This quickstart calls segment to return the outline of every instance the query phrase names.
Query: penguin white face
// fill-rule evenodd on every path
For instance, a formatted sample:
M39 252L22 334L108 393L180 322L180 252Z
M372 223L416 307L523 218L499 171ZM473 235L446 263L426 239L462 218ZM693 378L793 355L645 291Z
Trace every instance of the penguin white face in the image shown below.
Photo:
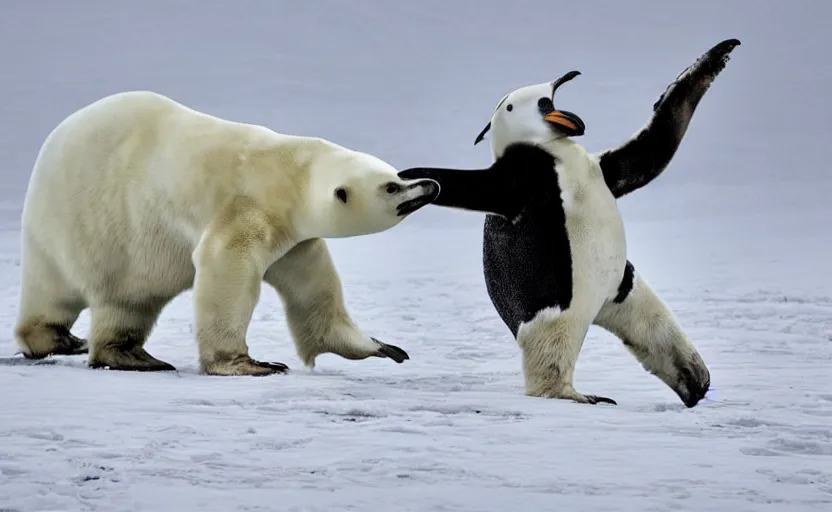
M580 74L578 71L572 71L552 82L547 82L521 87L504 96L499 102L491 119L475 141L475 145L480 142L488 131L492 130L491 144L494 157L498 158L510 144L521 142L543 144L560 138L584 135L585 124L575 113L554 109L554 95L559 86Z

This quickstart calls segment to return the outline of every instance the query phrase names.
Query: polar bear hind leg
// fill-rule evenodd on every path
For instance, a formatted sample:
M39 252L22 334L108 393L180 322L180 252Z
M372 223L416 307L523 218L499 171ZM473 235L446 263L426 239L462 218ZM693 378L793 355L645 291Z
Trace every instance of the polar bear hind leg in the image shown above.
M32 359L41 359L50 355L75 355L88 353L87 341L73 335L70 330L86 305L81 295L69 285L45 253L35 244L23 237L23 256L21 260L21 282L19 315L15 329L15 339L25 358Z
M154 358L143 347L164 306L169 302L169 298L149 298L140 302L114 304L110 303L96 304L91 307L91 326L89 340L90 349L89 364L90 368L105 368L128 371L170 371L175 369L172 365Z
M314 238L300 243L269 267L263 279L276 290L284 304L289 328L299 356L306 366L314 367L315 358L322 353L333 353L350 360L358 360L373 357L389 358L400 364L410 356L399 347L383 343L363 333L351 319L345 307L341 282L324 239Z

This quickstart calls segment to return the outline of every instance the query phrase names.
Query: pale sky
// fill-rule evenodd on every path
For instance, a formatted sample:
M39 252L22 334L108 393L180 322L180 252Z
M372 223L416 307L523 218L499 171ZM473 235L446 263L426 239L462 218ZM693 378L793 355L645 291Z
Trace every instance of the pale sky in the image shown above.
M655 183L657 187L716 180L733 186L751 181L776 187L778 181L832 184L829 171L832 67L829 63L831 3L819 1L794 3L765 1L705 1L677 4L658 1L581 3L544 0L507 2L426 0L417 2L315 0L311 2L257 0L238 3L202 0L121 2L98 0L79 3L4 1L0 25L0 90L6 97L0 104L0 193L5 200L20 201L37 151L47 133L70 112L107 94L130 89L153 89L209 113L266 125L278 131L321 136L375 154L401 168L420 165L477 166L489 163L488 145L472 145L499 97L518 86L551 79L573 68L583 73L559 94L559 106L580 114L588 128L581 142L593 151L619 143L648 121L652 105L670 81L712 45L734 36L742 41L728 66L702 101L670 172Z

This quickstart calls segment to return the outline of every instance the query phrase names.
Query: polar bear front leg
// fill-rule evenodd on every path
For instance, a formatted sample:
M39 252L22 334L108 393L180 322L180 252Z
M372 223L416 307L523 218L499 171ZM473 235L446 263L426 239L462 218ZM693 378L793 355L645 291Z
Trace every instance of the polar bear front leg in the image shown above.
M299 243L280 259L271 265L265 273L264 280L276 290L283 302L289 327L299 356L306 366L314 367L315 358L322 353L335 353L347 359L358 360L370 357L386 357L400 363L409 358L408 354L399 347L383 343L363 333L351 319L344 304L342 286L325 241L319 237Z
M589 404L605 403L616 404L614 400L605 397L578 393L573 386L574 369L586 334L591 322L576 311L568 309L562 313L556 306L539 310L532 320L521 324L517 333L517 341L522 351L526 395L538 397L566 399Z
M288 371L285 364L256 361L249 356L246 341L246 332L259 297L262 278L266 268L272 261L286 252L293 242L284 222L270 218L249 201L238 199L221 212L208 228L194 252L193 259L196 271L194 285L194 309L201 370L208 375L265 375Z

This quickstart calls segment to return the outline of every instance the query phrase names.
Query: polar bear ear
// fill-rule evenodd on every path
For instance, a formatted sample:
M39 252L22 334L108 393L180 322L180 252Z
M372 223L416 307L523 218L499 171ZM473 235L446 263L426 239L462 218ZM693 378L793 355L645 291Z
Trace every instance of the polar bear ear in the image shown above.
M338 199L345 204L347 204L348 200L348 195L346 189L342 187L340 187L335 190L335 194Z

